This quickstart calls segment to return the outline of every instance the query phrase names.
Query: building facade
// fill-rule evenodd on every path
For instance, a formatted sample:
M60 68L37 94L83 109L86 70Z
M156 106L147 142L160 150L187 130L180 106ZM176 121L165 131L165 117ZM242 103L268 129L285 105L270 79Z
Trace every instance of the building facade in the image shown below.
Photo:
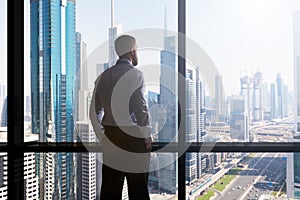
M248 113L246 109L246 104L245 97L241 96L232 96L231 99L230 106L231 104L230 115L230 135L232 139L236 139L245 142L249 142L249 119L247 115Z
M76 104L75 86L76 80L76 34L75 30L76 22L76 0L70 0L63 1L59 0L32 0L30 3L30 23L31 27L30 40L31 50L30 54L31 60L31 96L32 118L32 133L39 134L39 142L74 142L74 131ZM72 153L62 153L50 154L40 154L37 159L38 161L37 168L40 180L40 198L55 199L70 199L74 198L74 158ZM41 184L49 180L48 184Z
M163 142L173 142L177 141L178 127L178 117L177 102L178 102L176 93L177 89L177 78L176 74L177 70L176 61L176 50L175 37L172 36L164 38L165 49L160 52L161 63L160 86L160 103L164 108L166 112L166 120L164 125L158 137L158 141ZM158 175L159 183L159 190L163 192L172 193L172 194L176 193L177 176L173 176L176 174L177 168L175 160L176 160L176 154L168 154L160 153L159 156L159 171ZM172 163L167 166L164 165L171 162Z
M263 80L263 75L261 72L257 72L254 74L253 81L253 117L253 121L262 121L263 119L263 84L262 86Z
M225 95L222 82L222 76L220 75L216 75L215 78L215 101L216 115L216 120L219 121L220 117L220 116L224 114L224 108L223 110L224 105Z
M197 115L196 88L196 84L193 70L187 70L186 77L186 142L196 142L197 128ZM197 153L187 153L186 156L186 182L187 180L190 184L191 183L196 180L197 176Z

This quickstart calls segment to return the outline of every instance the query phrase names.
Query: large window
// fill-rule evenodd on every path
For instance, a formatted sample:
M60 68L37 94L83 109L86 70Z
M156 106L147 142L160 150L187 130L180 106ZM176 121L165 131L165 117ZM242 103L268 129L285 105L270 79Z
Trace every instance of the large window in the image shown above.
M221 142L237 141L248 142L277 141L286 142L293 137L292 133L294 117L294 64L297 60L294 50L297 55L298 39L297 35L298 25L295 11L300 8L296 1L285 2L281 1L237 1L233 0L223 1L192 1L187 1L187 60L195 70L197 66L202 80L205 84L205 101L206 113L205 117L206 133L206 139Z
M58 198L67 199L98 198L100 189L102 160L101 145L90 123L89 110L96 78L115 63L117 58L114 48L114 41L121 33L136 36L139 60L138 68L144 73L147 98L151 116L153 145L150 162L149 189L152 199L201 199L203 195L219 196L223 199L242 198L258 199L264 195L295 197L299 194L299 178L297 174L299 156L291 152L299 152L298 133L297 105L298 101L297 82L298 66L298 12L299 6L296 1L247 0L243 1L225 0L204 1L164 0L145 1L53 0L26 0L17 5L18 0L12 0L8 5L8 16L14 19L11 24L6 24L6 13L2 12L0 18L8 28L9 47L8 52L13 58L3 65L11 77L8 81L9 94L7 99L8 117L8 145L1 144L0 167L0 184L6 187L2 193L12 199ZM2 56L6 53L6 31L4 25L0 30ZM123 199L127 198L126 187L124 183ZM6 11L5 4L1 3L1 10ZM1 86L0 101L3 91Z

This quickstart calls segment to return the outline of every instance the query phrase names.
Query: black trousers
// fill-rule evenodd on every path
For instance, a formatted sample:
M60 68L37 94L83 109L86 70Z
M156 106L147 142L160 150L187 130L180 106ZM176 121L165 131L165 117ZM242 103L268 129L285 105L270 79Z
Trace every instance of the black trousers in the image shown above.
M127 131L136 132L133 134L138 134L138 127L128 127L125 132L123 128L107 126L105 128L105 135L102 142L103 146L103 160L102 177L101 200L122 200L122 191L125 177L126 177L128 189L129 200L150 200L148 189L148 171L150 156L150 150L146 148L144 138L140 138L129 135Z

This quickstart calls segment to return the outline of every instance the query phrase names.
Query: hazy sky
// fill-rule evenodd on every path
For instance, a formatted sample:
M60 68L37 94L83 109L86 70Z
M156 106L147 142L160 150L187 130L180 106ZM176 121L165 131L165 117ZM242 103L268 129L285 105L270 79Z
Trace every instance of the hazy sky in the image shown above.
M240 89L239 79L241 74L245 71L252 73L258 68L264 73L264 79L270 83L275 81L277 72L281 72L283 78L291 91L293 83L293 11L300 9L300 0L187 0L187 36L196 42L207 52L208 56L212 59L223 78L223 82L226 94L229 95L233 92L238 93ZM135 29L148 28L163 28L164 22L164 4L166 5L168 14L167 19L168 29L177 31L177 1L173 0L154 0L150 1L142 0L115 0L115 23L122 22L123 31L130 31ZM92 53L95 48L108 39L108 29L110 26L110 0L77 0L77 31L81 32L83 36L83 40L87 43L88 54ZM6 16L4 6L5 1L0 1L0 62L1 66L0 83L6 81L5 57L5 37L4 33ZM27 74L25 88L29 81L29 60L25 59ZM29 27L29 7L24 8L28 15L25 19L25 26ZM25 35L25 39L28 41L25 46L29 45L29 35ZM29 51L25 51L27 59L29 56ZM156 53L155 58L159 59L159 54Z
M295 0L187 0L187 36L196 42L207 52L208 56L212 59L223 78L223 82L226 94L229 95L233 92L237 94L240 90L239 78L241 73L253 73L257 70L261 70L264 75L264 79L270 83L275 81L277 72L281 73L284 80L291 90L293 85L293 11L300 9L300 2ZM164 22L164 3L160 0L149 1L143 0L136 1L130 0L126 2L115 0L115 22L122 22L123 30L128 31L141 28L163 28ZM108 28L110 25L110 1L105 1L93 0L91 4L79 0L77 3L77 26L88 46L89 53L98 45L103 41L108 39ZM177 2L172 0L164 2L167 8L167 23L168 29L177 31ZM87 12L91 14L86 15Z
M259 68L263 73L264 79L270 83L275 81L277 72L281 72L284 82L289 85L290 90L293 86L293 11L300 9L300 1L296 0L214 0L207 1L203 0L200 1L194 0L187 3L187 28L188 36L195 40L201 46L202 46L214 62L219 71L223 76L223 82L226 93L240 91L239 77L241 72L245 71L252 72Z

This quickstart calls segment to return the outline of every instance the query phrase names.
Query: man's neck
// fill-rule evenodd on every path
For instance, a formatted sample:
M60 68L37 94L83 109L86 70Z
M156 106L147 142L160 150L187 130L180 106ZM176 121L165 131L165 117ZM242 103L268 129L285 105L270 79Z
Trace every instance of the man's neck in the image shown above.
M132 66L132 60L129 58L125 57L121 57L118 59L122 62L123 61L128 61Z

